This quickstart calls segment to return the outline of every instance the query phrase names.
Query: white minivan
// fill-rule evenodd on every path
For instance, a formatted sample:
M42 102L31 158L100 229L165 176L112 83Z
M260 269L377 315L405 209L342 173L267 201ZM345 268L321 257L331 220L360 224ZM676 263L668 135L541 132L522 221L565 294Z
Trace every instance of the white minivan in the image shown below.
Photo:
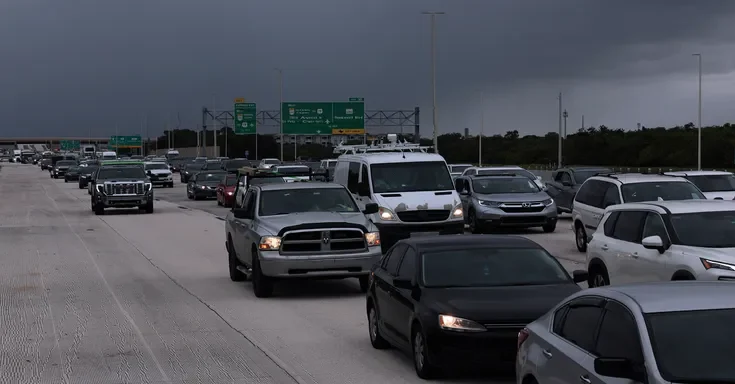
M371 220L380 230L383 249L386 250L400 239L416 236L429 236L437 234L459 234L464 232L464 217L461 200L453 184L445 159L441 155L419 152L368 152L370 153L348 154L340 156L334 172L334 181L347 187L363 209L367 203L376 203L379 207L379 212L370 215Z

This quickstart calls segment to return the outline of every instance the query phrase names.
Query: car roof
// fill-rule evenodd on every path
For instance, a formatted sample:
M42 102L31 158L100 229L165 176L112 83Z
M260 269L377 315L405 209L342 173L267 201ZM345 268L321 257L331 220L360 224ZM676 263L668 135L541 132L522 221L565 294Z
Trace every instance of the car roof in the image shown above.
M319 182L296 182L292 183L273 183L257 184L254 186L264 191L281 190L311 189L323 189L327 188L340 189L344 189L343 185L335 183Z
M666 172L663 174L674 176L679 176L683 177L690 176L702 176L725 175L732 175L733 173L725 171L719 171L714 170L710 171L686 171Z
M608 207L607 211L632 210L654 210L662 214L680 214L700 212L708 212L735 211L735 202L724 200L715 200L694 199L690 200L682 200L662 201L618 204Z
M682 177L669 176L657 174L627 173L612 173L607 175L597 175L590 178L587 180L595 180L616 181L620 184L644 183L647 182L689 182Z
M338 160L341 162L356 161L362 160L369 164L385 164L392 163L415 162L445 162L445 160L442 156L438 154L418 152L367 152L369 153L364 153L344 155L340 156Z
M418 237L413 237L399 241L416 247L420 250L445 250L468 248L536 248L544 249L539 244L529 239L523 237L510 235L449 235Z
M636 303L644 313L653 313L685 311L729 309L735 308L735 284L723 282L687 281L676 281L674 282L659 282L608 286L590 289L583 292L587 295L593 295L597 293L610 297L610 293L618 293L626 296Z

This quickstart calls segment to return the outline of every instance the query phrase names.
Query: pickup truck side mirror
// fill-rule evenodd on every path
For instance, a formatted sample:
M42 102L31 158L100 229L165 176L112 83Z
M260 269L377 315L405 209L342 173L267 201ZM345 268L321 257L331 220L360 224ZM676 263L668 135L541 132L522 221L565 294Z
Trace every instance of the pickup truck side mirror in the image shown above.
M233 211L234 217L240 219L247 219L251 218L249 216L248 209L244 208L234 208Z
M364 214L373 214L378 213L379 209L379 207L377 203L367 203L365 206L365 207L362 212Z

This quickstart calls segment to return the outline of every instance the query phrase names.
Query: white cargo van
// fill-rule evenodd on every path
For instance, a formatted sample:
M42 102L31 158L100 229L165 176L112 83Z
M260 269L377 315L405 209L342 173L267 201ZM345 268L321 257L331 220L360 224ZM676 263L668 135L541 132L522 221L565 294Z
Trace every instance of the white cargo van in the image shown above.
M441 155L422 152L370 152L347 154L340 156L334 172L334 181L344 185L349 189L362 208L368 203L378 203L379 212L369 216L380 230L384 251L402 238L440 234L458 234L464 232L464 215L460 198L454 187L445 159Z
M103 151L101 156L101 160L115 160L117 159L117 155L116 152L108 151Z

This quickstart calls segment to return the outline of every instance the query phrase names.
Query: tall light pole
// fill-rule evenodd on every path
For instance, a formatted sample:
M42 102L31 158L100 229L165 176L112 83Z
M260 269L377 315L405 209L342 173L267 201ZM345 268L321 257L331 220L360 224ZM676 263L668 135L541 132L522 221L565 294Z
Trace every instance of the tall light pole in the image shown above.
M698 170L702 170L701 164L702 144L701 140L702 130L702 73L702 54L696 53L692 55L698 58L698 117L698 135L697 158Z
M217 96L213 95L213 147L214 145L213 151L214 157L218 157L219 156L219 152L217 148L217 141L218 131L217 124L216 101L216 97ZM206 153L206 147L205 150L205 156L207 156Z
M561 168L562 164L562 149L563 151L562 142L562 120L563 116L562 101L562 94L560 91L558 98L559 103L558 124L559 125L558 130L559 130L558 135L559 135L558 140L558 155L557 168Z
M283 121L284 118L283 113L283 70L279 68L274 68L278 72L279 86L279 102L280 130L279 128L280 136L280 159L282 163L284 160L284 144Z
M563 126L563 138L566 139L567 137L567 122L568 114L566 110L567 109L564 109L563 114L564 123Z
M484 91L480 91L480 97L481 103L480 105L481 113L480 132L478 140L478 166L482 166L482 143L484 131L484 106L485 104Z
M436 80L436 31L435 33L436 25L436 16L445 14L445 12L423 12L421 14L430 15L431 19L431 72L432 80L431 78L433 105L432 110L433 138L434 152L439 154L438 145L438 137L437 114Z

